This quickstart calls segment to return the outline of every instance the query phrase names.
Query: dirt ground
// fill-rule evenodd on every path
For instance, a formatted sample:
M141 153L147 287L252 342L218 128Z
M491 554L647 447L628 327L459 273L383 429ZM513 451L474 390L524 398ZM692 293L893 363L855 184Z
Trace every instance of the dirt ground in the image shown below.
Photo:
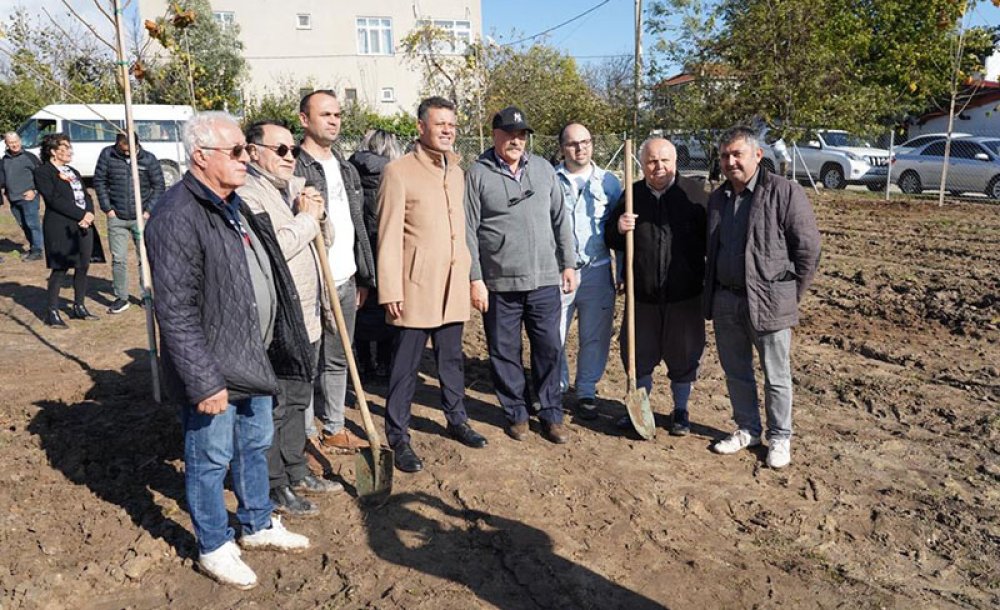
M111 298L110 265L94 266L90 307L103 315L99 322L70 322L70 331L52 331L41 323L46 272L42 263L20 263L13 252L23 240L6 209L0 215L0 473L0 608L503 608L1000 608L1000 206L909 204L825 196L814 199L824 240L821 270L794 336L795 426L792 467L774 472L764 465L765 449L722 458L708 451L711 441L732 430L729 405L711 336L692 403L693 435L645 442L615 431L625 384L616 347L599 390L601 417L595 422L571 421L572 442L556 447L534 434L524 444L507 439L488 373L481 323L477 317L466 328L468 411L491 444L484 450L469 450L446 438L431 364L426 361L414 409L414 446L427 465L419 475L396 474L394 495L381 509L359 507L352 494L353 459L333 456L334 477L347 483L349 493L319 499L321 517L285 522L311 538L314 547L299 556L257 553L245 557L261 579L258 588L245 593L217 585L193 569L196 551L184 499L181 432L174 408L152 402L143 309L134 307L119 317L102 313ZM670 408L664 372L658 369L652 402L662 425ZM385 386L367 387L380 426Z

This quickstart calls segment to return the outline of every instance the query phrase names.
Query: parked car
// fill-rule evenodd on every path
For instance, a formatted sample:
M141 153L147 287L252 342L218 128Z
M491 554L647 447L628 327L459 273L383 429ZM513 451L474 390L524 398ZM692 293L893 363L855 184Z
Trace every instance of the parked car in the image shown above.
M810 177L829 189L843 189L849 184L865 185L874 192L885 187L888 173L889 151L870 146L868 142L846 131L838 130L811 130L793 146L786 145L784 141L770 137L766 128L761 134L762 147L764 151L763 163L778 167L782 155L787 159L787 176L805 184L810 184Z
M993 199L1000 199L1000 137L976 136L956 139L951 142L947 181L943 188L953 195L959 195L966 192L981 192ZM942 139L925 144L909 152L896 155L893 161L893 180L905 194L918 194L926 190L941 190L946 140Z
M907 140L901 144L894 147L893 152L896 154L902 154L910 152L914 149L933 142L946 139L948 134L944 132L938 132L940 133L921 134ZM972 134L961 132L954 132L950 135L953 140L959 138L972 136Z

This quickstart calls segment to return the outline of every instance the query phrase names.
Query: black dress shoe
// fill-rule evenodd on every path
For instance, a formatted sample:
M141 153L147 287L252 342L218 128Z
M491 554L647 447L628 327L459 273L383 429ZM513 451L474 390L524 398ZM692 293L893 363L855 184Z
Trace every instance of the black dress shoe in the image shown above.
M99 317L89 312L85 306L81 304L74 304L71 310L70 317L74 319L83 320L98 320Z
M66 329L69 327L62 318L58 310L56 309L50 309L47 313L44 322L47 325L54 328L62 329Z
M598 413L595 398L590 397L579 398L575 412L576 416L582 420L593 420L598 417Z
M409 443L403 443L394 448L394 463L396 468L402 472L411 473L420 472L423 468L423 463L413 450Z
M280 486L270 491L270 497L273 504L275 512L299 517L304 517L317 515L319 511L318 507L310 501L298 495L288 486Z
M487 445L487 439L483 436L475 431L466 423L453 426L449 424L447 427L448 434L454 439L471 448L481 448Z

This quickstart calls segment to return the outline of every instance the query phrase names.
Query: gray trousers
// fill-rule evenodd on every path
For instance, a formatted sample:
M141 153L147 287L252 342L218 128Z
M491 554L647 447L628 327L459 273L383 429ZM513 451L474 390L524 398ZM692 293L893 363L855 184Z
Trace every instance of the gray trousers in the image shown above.
M116 217L107 219L109 249L112 257L113 286L116 299L126 301L129 297L128 272L128 245L130 241L135 245L138 259L139 244L138 239L138 224L136 220L123 220ZM139 272L141 278L141 263L140 262Z
M324 325L319 367L322 401L314 401L316 416L321 420L325 434L335 434L344 428L346 390L348 381L348 366L345 348L341 341L339 332L331 331ZM353 278L337 288L337 294L343 313L349 336L353 337L356 314L356 286ZM305 416L310 419L308 411ZM349 344L346 349L352 349Z
M750 320L746 296L718 288L714 293L712 314L717 347L721 365L725 373L735 422L738 428L749 431L751 435L759 436L762 430L754 371L753 354L756 349L764 374L765 408L768 440L790 438L792 434L792 413L793 391L790 365L791 329L760 333L754 330Z

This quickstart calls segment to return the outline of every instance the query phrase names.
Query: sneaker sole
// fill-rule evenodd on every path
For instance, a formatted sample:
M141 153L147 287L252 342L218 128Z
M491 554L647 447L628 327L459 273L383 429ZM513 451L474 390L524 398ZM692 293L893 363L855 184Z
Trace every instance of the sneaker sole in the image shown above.
M240 542L239 545L242 550L249 551L259 551L268 550L294 554L298 554L303 553L309 549L309 546L303 547L284 547L273 544L253 545L245 546L243 542Z
M218 583L223 585L245 591L253 589L259 584L259 581L249 584L241 584L224 580L204 567L199 563L196 562L195 565L198 572Z

